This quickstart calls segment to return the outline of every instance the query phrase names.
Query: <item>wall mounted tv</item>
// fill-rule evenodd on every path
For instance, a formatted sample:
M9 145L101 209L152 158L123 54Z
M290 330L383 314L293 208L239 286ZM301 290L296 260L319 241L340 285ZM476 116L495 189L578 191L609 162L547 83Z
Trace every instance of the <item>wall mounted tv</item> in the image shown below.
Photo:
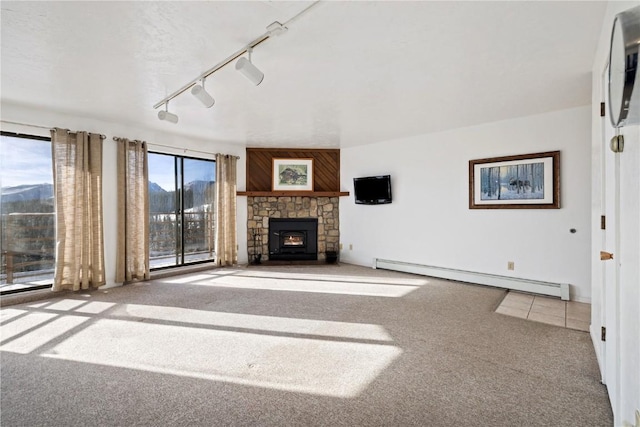
M354 195L356 204L367 204L369 205L384 204L392 203L391 182L390 175L386 175L382 176L375 176L354 178Z

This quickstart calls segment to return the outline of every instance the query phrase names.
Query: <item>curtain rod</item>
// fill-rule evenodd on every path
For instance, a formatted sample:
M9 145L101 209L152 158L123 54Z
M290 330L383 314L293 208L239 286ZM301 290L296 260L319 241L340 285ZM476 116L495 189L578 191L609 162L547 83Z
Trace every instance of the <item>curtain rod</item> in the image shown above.
M147 142L147 144L154 146L172 149L177 150L181 150L185 153L190 152L206 154L211 155L226 155L231 156L233 155L230 155L222 153L215 153L196 150L184 148L173 146ZM113 141L117 141L121 139L125 139L127 138L113 137ZM240 156L232 156L238 159L240 159Z
M92 134L99 135L102 140L106 139L106 136L103 134L99 134L94 132L82 131L78 131L72 132L72 131L68 129L56 128L51 128L51 131L55 131L58 129L66 131L68 133L86 132L88 134Z
M19 122L6 120L0 120L0 122L4 123L30 127L34 128L45 129L51 131L53 131L57 128L53 127L50 127ZM103 134L97 134L100 135L101 139L106 139L106 136ZM69 133L71 133L72 132L68 129L62 129L65 130ZM87 133L92 134L96 134L98 133L92 132L88 132Z
M13 124L18 125L43 129L50 130L53 128L44 126L30 124L12 121L4 120L0 120L0 122L9 124Z
M227 155L222 153L214 153L196 150L180 148L180 147L171 146L153 143L149 143L152 145L167 148L182 150L186 153L187 151L200 153L204 154L223 155ZM0 120L1 123L5 123L36 128L49 130L50 131L56 129L53 127L49 127L18 122L5 120ZM124 139L126 138L114 137L113 138L114 141L118 141L120 139ZM102 139L106 139L106 135L100 134ZM240 156L233 156L237 158L235 159L240 159ZM70 132L67 128L67 132ZM92 133L91 131L87 133Z

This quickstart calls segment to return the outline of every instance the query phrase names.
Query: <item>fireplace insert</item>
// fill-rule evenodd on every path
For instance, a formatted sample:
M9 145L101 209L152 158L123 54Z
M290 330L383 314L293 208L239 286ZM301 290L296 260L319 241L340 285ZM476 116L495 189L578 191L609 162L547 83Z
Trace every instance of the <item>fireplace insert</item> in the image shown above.
M270 260L317 260L318 256L317 249L317 218L269 218L269 239L268 243Z

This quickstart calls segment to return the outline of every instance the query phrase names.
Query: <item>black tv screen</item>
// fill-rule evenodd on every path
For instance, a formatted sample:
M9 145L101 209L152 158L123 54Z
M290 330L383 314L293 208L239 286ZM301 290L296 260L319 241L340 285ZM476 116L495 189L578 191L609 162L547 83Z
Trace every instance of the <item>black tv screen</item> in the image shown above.
M377 176L354 178L354 195L356 204L367 204L371 205L380 204L387 204L392 202L391 185L390 175L386 175L382 176Z

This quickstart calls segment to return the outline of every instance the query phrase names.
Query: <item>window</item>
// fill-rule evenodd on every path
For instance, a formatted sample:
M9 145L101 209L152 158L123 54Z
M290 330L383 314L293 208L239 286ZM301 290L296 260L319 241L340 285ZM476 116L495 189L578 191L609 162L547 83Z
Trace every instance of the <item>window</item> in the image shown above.
M197 159L150 152L148 156L149 174L149 233L150 265L151 269L176 266L214 260L214 227L215 213L214 209L215 191L215 164L214 160Z
M4 294L37 288L51 287L54 271L55 230L52 155L51 142L50 138L14 134L2 132L0 138L0 212L1 216L0 229L1 264L0 269L0 293Z

